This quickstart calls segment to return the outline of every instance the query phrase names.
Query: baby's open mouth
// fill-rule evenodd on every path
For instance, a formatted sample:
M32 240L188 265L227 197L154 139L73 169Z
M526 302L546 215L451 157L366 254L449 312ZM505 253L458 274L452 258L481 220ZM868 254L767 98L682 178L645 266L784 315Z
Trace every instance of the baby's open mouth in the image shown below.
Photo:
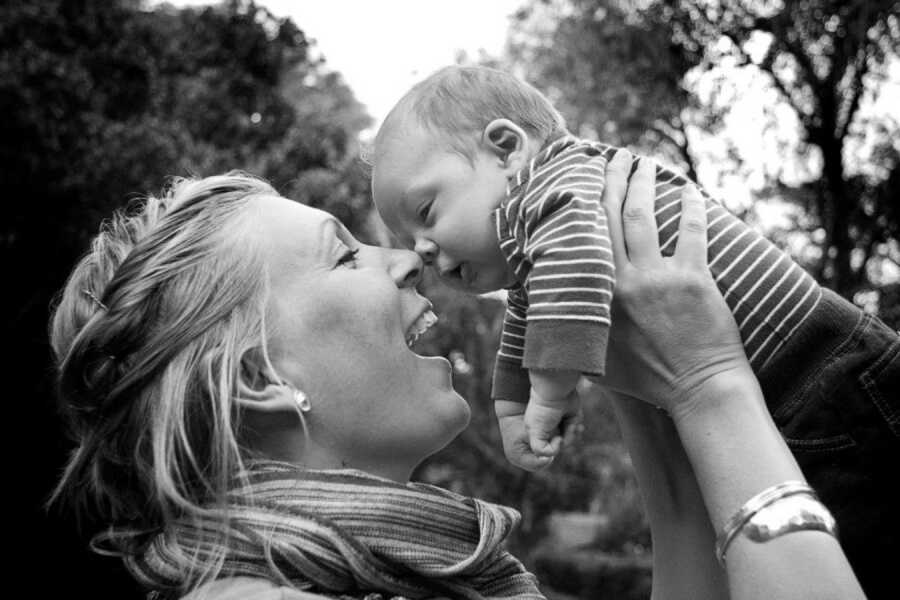
M445 270L440 273L442 279L452 287L464 289L468 288L471 284L471 280L473 276L471 268L468 263L460 262L454 268Z
M439 321L434 312L426 309L410 327L406 334L405 339L408 346L411 347L418 339L421 335Z

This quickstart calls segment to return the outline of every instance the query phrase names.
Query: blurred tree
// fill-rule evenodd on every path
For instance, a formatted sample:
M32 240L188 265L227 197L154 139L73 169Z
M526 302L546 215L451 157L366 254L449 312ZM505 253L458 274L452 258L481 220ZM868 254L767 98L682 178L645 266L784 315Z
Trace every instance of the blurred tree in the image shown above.
M577 131L594 133L614 143L627 143L672 157L671 148L678 149L683 169L695 173L688 132L691 126L707 132L717 132L730 104L715 97L717 92L698 97L694 83L706 72L722 79L722 69L751 70L766 77L779 102L797 117L799 142L783 149L785 161L809 162L808 154L816 154L811 181L799 185L786 182L775 172L761 195L780 195L800 203L806 212L801 224L819 250L803 259L819 280L851 298L857 291L885 286L884 262L900 267L897 158L900 119L861 117L860 107L876 98L891 64L897 64L900 35L900 4L894 1L771 0L532 0L516 15L509 41L509 60L556 101ZM848 150L856 162L866 162L866 168L848 169ZM729 158L739 163L741 159L732 152ZM780 106L767 107L774 116Z
M527 79L538 85L565 115L571 128L582 136L599 138L617 145L630 145L654 150L680 165L691 177L696 179L695 162L687 130L693 122L706 116L696 110L697 99L683 85L684 75L699 63L703 54L674 42L670 26L646 15L627 2L600 0L536 0L526 4L514 16L507 44L507 59ZM705 122L707 129L714 124Z
M179 9L169 5L148 6L137 0L29 0L0 3L0 182L6 199L0 230L0 264L6 285L0 303L6 352L7 398L15 399L9 419L31 435L21 440L29 461L14 461L10 481L25 481L25 493L17 494L23 538L17 557L44 557L23 570L43 582L42 595L124 596L133 584L109 561L90 556L81 540L54 514L48 520L40 509L68 448L55 424L49 346L45 333L51 299L102 220L136 193L160 190L167 175L207 175L238 168L267 177L287 196L333 211L357 231L365 229L368 185L365 173L356 167L358 133L370 120L338 74L329 71L303 32L291 20L278 18L249 0L232 0L210 7ZM46 568L51 562L61 577L46 579Z
M729 56L737 65L761 70L799 121L800 143L794 151L802 154L812 148L817 150L822 164L819 179L809 184L814 189L805 207L824 234L819 245L823 250L814 274L829 286L849 296L866 284L867 262L900 234L898 169L896 137L900 130L900 121L875 123L874 131L858 118L863 99L874 97L885 80L888 65L900 55L900 4L892 0L865 0L711 1L699 3L676 0L665 0L658 9L658 19L670 23L674 41L683 49L718 48L710 57L718 62ZM875 149L865 158L875 166L864 171L872 175L851 175L847 163L848 140L872 134ZM714 64L712 60L703 64L707 68Z

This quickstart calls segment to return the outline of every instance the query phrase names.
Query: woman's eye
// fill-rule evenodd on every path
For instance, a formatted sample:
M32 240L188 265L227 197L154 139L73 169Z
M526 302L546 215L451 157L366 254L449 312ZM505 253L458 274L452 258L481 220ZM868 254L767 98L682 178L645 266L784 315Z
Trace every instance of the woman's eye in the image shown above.
M347 250L339 259L337 263L338 266L342 266L349 263L353 266L355 266L357 256L359 252L359 249L355 249L351 250Z

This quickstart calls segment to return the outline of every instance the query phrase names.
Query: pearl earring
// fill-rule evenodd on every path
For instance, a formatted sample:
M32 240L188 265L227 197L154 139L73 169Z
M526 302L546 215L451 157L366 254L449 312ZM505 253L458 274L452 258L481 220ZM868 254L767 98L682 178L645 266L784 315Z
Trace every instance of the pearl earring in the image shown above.
M295 389L293 392L294 399L298 407L301 412L309 412L311 409L311 405L308 396L303 392L299 390Z

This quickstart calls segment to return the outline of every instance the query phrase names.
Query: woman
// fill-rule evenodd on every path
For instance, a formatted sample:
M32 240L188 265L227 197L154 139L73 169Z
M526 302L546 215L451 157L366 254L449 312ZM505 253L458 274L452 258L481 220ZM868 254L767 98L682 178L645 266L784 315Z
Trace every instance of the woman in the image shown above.
M433 323L429 303L415 292L422 266L414 253L361 245L327 214L283 199L264 183L238 174L177 183L162 199L150 199L137 216L118 218L102 232L70 278L52 322L53 345L59 364L60 389L78 445L55 494L72 501L78 513L111 526L96 542L99 549L123 556L131 572L149 588L167 596L313 599L335 595L478 598L542 598L535 580L501 545L518 516L511 510L408 481L414 466L452 440L468 422L468 406L452 389L448 362L411 353L407 344ZM614 398L642 485L654 539L655 597L863 597L834 537L818 531L792 532L760 545L732 526L724 572L713 557L714 533L751 497L774 484L803 478L766 414L759 389L741 351L735 327L705 268L704 214L697 196L686 197L681 239L673 259L661 259L651 215L652 170L639 170L626 193L627 156L612 161L606 198L612 218L619 276L611 354L619 359L602 385Z

